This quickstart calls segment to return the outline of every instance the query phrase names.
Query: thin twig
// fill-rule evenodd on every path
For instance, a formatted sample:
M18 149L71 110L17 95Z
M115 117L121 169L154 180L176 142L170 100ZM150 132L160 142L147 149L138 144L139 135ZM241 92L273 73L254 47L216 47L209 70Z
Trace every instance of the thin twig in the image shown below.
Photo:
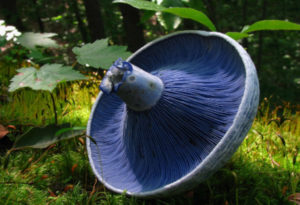
M54 114L55 120L55 125L59 124L58 123L57 110L55 102L54 97L52 92L50 92L50 94L52 102Z

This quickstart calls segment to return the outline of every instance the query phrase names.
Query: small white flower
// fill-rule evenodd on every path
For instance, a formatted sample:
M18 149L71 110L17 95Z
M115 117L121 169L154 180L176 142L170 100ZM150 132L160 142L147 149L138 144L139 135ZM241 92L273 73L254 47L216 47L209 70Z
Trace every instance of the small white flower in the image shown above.
M6 31L13 31L17 29L13 26L6 26Z
M11 32L9 33L7 33L6 36L6 40L8 41L13 39L14 37L13 33Z
M0 20L0 36L4 36L7 41L11 41L10 40L16 41L17 39L16 37L21 35L21 32L18 31L15 26L6 26L4 21L2 20Z
M1 26L0 24L0 36L4 36L6 32L5 26Z

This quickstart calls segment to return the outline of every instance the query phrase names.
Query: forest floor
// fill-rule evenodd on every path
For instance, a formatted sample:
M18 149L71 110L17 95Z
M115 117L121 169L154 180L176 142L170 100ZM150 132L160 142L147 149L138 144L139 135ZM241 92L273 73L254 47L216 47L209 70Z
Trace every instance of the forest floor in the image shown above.
M154 199L138 199L113 193L107 190L98 182L89 165L85 144L85 137L83 136L57 143L45 149L29 149L14 151L8 154L7 150L0 146L0 204L147 204L250 204L292 204L292 201L300 200L300 181L300 104L292 104L288 102L274 103L272 97L261 99L258 113L251 129L238 150L227 164L207 180L194 189L186 193L168 198ZM45 125L53 122L53 114L49 94L45 92L40 92L24 89L9 95L9 100L0 104L1 124L16 126L8 135L8 139L13 142L17 136L26 131L30 126ZM86 126L92 104L98 92L97 85L93 85L78 83L69 83L58 86L54 93L60 123L70 122L74 126Z

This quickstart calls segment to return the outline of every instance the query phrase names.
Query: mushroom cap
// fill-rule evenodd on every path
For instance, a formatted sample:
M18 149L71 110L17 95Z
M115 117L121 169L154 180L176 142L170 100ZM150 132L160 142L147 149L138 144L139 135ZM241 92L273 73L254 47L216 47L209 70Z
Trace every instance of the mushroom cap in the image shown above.
M87 127L87 135L92 137L95 142L87 138L87 147L90 164L96 176L106 187L115 192L141 197L165 196L185 191L195 186L209 177L229 160L243 140L251 126L257 110L259 97L259 86L255 66L246 51L235 41L222 33L199 31L184 31L171 34L150 42L130 56L127 61L160 78L165 85L161 97L155 106L148 110L139 112L129 109L123 101L115 94L106 95L101 91L93 107Z

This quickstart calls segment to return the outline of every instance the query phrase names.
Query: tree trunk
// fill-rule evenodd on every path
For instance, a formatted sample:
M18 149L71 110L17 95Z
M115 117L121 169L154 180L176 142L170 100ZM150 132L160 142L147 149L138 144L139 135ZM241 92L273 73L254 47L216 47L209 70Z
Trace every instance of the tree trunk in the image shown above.
M215 4L217 3L213 0L206 0L205 3L206 1L205 5L206 3L207 10L209 17L216 27L218 28L217 25L217 15L215 7L216 8Z
M4 17L5 21L7 25L12 25L16 27L19 31L24 31L25 29L25 28L22 22L17 9L17 1L15 0L0 0L0 10Z
M263 31L260 31L259 34L258 44L259 44L258 48L257 61L257 66L256 66L258 73L260 70L262 65L263 49L263 33L264 35ZM262 10L262 14L261 18L262 20L265 19L266 15L267 1L268 0L263 0Z
M248 4L248 0L244 0L243 2L242 15L242 25L245 25L243 26L247 25L247 12ZM244 48L248 48L248 40L249 39L245 38L242 40L242 44Z
M78 10L78 5L77 0L71 0L70 2L70 6L75 15L75 17L78 23L78 28L81 34L81 35L83 42L88 42L88 37L87 33L86 28L82 20L79 9Z
M86 13L88 24L89 29L92 41L106 37L105 36L104 27L101 16L100 7L98 0L84 0L84 2Z
M35 16L39 27L39 31L42 33L44 33L44 25L41 19L40 13L39 8L40 10L40 7L37 1L38 0L32 0L33 6L35 10Z
M136 9L128 5L124 4L120 4L119 6L123 17L123 24L125 31L126 35L126 39L128 47L128 51L129 50L133 52L144 45L145 43L144 37L142 23L141 25L139 11Z

